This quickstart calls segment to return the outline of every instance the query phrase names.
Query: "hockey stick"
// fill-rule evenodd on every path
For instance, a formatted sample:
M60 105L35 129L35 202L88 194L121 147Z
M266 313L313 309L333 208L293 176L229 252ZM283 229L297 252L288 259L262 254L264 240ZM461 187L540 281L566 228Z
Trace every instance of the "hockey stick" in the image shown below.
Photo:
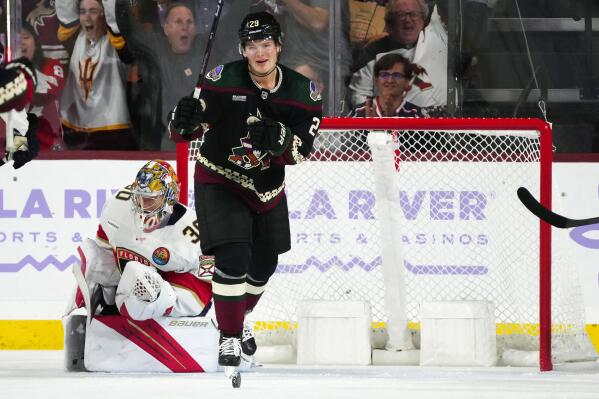
M219 0L217 4L217 8L214 17L203 57L203 59L196 86L194 90L193 97L199 99L201 91L201 85L204 83L206 70L214 41L215 36L220 18L224 2L224 0Z
M599 217L583 219L571 219L555 213L541 205L526 188L520 187L517 191L518 197L522 203L529 211L542 220L557 228L569 228L582 226L599 223Z
M204 53L200 71L198 77L197 82L192 95L194 99L199 99L201 91L201 87L205 80L205 76L207 67L213 44L224 2L224 0L218 0L217 7L214 17ZM177 171L179 178L182 182L188 182L188 177L187 166L189 150L188 143L185 142L181 143L177 143ZM184 204L188 204L188 191L186 187L180 193L179 201Z
M15 12L9 0L6 4L5 12L6 32L5 39L6 37L5 50L5 62L7 63L13 60L14 56L13 52L17 47L17 43L15 35L16 29L20 30L20 23L15 19L13 15ZM5 153L0 162L0 166L12 160L14 148L14 134L11 114L9 110L5 115L5 132L6 136L5 145Z

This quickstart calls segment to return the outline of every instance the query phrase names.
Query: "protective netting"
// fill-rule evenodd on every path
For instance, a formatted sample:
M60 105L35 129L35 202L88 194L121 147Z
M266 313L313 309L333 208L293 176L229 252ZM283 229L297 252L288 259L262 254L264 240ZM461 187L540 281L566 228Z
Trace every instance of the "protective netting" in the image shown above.
M486 300L494 302L499 349L539 350L539 223L519 202L515 192L519 186L526 187L539 198L540 152L539 133L532 131L463 131L333 131L320 129L310 161L286 169L287 192L291 225L292 250L281 256L278 268L251 319L257 321L259 344L293 342L297 320L296 309L298 302L304 300L364 300L370 303L374 328L383 327L389 318L385 313L384 295L386 287L382 270L381 245L384 239L400 246L403 257L395 262L405 280L406 290L405 313L412 329L418 330L420 304L427 301ZM585 333L584 304L576 272L561 250L553 249L552 325L554 360L564 353L594 354ZM400 232L397 237L382 237L376 210L377 204L372 153L367 140L369 134L388 135L394 162L391 179L395 179L399 188L397 221ZM199 143L190 145L190 160L194 159Z

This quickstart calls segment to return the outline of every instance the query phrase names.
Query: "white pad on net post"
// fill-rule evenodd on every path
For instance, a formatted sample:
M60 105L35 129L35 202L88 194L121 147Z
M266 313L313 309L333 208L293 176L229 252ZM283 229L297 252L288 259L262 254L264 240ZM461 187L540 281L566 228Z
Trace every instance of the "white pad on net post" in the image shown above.
M176 303L176 296L171 285L167 282L163 280L154 267L144 265L135 261L131 261L127 263L116 291L116 304L120 312L124 315L136 320L145 320L159 317L167 315Z

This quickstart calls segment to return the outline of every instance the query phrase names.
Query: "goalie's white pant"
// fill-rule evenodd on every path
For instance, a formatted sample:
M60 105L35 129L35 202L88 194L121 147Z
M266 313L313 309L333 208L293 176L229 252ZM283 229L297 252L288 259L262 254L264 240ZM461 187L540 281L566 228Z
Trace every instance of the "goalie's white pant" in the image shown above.
M126 265L117 288L116 295L116 304L121 314L136 320L145 320L169 315L172 311L176 303L177 298L171 285L162 278L155 268L151 266L147 266L135 261L130 261Z

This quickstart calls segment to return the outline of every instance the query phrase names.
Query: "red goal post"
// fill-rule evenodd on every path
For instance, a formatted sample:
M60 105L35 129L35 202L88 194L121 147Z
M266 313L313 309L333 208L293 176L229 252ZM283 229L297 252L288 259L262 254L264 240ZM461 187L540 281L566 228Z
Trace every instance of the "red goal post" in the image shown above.
M412 225L416 216L409 213L422 213L423 195L438 196L430 199L430 224L445 224L452 218L476 218L474 205L480 198L461 182L472 173L459 170L461 163L481 164L520 163L517 168L526 174L522 181L505 182L512 177L482 169L477 181L499 179L497 185L511 188L515 184L530 184L534 187L531 191L546 208L551 208L552 145L551 125L539 119L427 118L323 118L312 156L304 164L288 168L287 187L292 225L292 250L280 258L280 266L255 313L256 321L264 323L266 330L274 330L283 324L286 331L298 321L293 312L298 301L308 299L338 300L359 299L370 301L373 312L373 325L385 325L392 317L382 291L387 290L382 274L380 241L386 240L377 236L377 226L357 224L374 207L372 158L366 137L380 134L391 137L402 187L399 209L403 212L402 217ZM531 321L520 320L523 316L509 309L513 304L502 304L510 294L495 293L491 296L498 304L497 326L518 325L517 330L527 329L530 324L537 325L530 334L537 342L533 345L539 352L539 366L541 370L552 370L552 247L550 226L522 209L510 197L510 205L522 220L539 227L521 231L522 235L533 241L538 249L533 268L538 287L532 290L536 297L538 314L530 317ZM454 287L450 269L425 269L402 258L401 262L406 266L407 302L415 302L414 309L404 310L411 329L416 321L418 301L435 299L452 300L453 291L459 291L459 299L468 291L480 299L494 282L478 283L478 276L467 275L466 282ZM191 187L189 169L200 145L177 145L177 170L183 187ZM417 227L409 239L413 248L426 239L427 253L436 247L431 242L448 241L452 246L456 237L446 231L423 234ZM344 219L334 206L343 187L351 184L353 188L347 190L351 216ZM367 244L360 250L342 235L356 227L367 236ZM433 291L443 291L445 296L422 298L419 292L430 291L433 279L442 279L440 287ZM416 189L409 188L413 181L420 185L421 176L428 177L433 174L437 176L433 182ZM491 289L499 291L513 270L497 278L497 286ZM509 267L519 260L515 255L506 259L503 267ZM481 263L476 254L468 254L466 259L473 264ZM408 244L407 257L420 258L422 254L411 251ZM453 183L457 187L454 193L436 186L451 187ZM427 274L430 281L418 282L419 275ZM528 173L526 165L535 163L534 172ZM560 320L557 324L570 326L575 323ZM187 190L182 190L181 201L186 202ZM368 223L382 218L371 214ZM510 287L516 293L527 289ZM320 216L319 229L313 228ZM488 225L491 230L495 220L490 220ZM487 236L479 239L484 246ZM307 206L307 211L293 210ZM499 208L497 219L503 219ZM514 188L512 197L518 202ZM514 307L528 307L519 303ZM415 180L409 180L411 172Z
M508 119L474 118L324 118L321 124L321 129L336 130L409 130L417 131L424 130L450 130L455 129L489 131L500 130L529 131L535 131L539 133L540 149L539 201L546 209L551 209L552 178L552 164L553 142L551 125L547 122L537 118L512 118ZM540 272L539 287L539 364L541 371L549 371L553 368L551 356L551 225L539 219L539 268Z

